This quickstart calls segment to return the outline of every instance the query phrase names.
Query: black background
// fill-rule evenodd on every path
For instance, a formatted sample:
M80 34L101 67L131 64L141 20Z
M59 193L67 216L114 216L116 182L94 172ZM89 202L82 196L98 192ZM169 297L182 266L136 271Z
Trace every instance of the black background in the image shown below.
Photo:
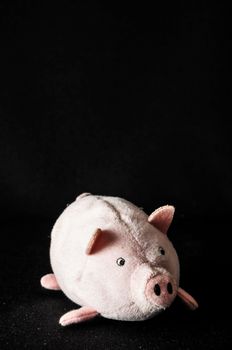
M228 8L203 2L181 2L151 7L141 3L130 6L118 4L103 6L89 2L57 5L51 8L18 2L8 2L0 4L1 22L0 80L0 210L1 214L0 327L0 349L8 348L119 349L216 349L228 347L231 341L229 333L230 275L228 270L231 229L230 224L231 208L230 117L229 108L230 85L228 77L230 72L229 51L231 47ZM173 204L176 208L176 215L170 231L170 237L177 249L181 264L181 285L199 300L200 307L195 313L189 312L178 300L163 314L146 322L123 322L101 319L63 329L58 324L59 317L74 306L60 293L46 292L40 288L39 278L50 270L48 253L50 231L56 219L66 206L81 192L125 197L149 213L162 204Z

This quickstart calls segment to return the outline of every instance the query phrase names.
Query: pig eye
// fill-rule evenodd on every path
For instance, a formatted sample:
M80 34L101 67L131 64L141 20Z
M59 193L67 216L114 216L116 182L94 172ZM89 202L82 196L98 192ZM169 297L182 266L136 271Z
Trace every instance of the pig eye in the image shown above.
M161 247L159 247L159 251L161 255L165 255L165 250Z
M119 266L123 266L125 263L125 259L121 257L116 260L118 261L116 261Z

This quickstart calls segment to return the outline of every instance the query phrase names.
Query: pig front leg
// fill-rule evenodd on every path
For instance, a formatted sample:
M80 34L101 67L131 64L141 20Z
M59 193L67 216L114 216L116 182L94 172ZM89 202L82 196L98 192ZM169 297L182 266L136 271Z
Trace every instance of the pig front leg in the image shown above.
M47 274L43 276L40 281L42 287L47 288L45 289L55 290L59 290L61 289L58 284L56 278L54 274Z
M83 322L91 319L97 316L98 314L98 312L94 309L92 307L86 306L81 307L81 308L70 311L65 314L60 318L59 322L62 326L66 326L72 324Z
M196 300L188 293L183 289L179 287L177 293L177 294L181 299L189 308L190 310L194 310L198 308L198 304Z

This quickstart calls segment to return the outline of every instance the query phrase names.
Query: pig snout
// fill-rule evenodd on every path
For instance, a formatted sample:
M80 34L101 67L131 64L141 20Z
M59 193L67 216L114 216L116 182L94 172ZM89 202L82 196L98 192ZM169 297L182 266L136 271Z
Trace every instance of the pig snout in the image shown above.
M167 307L172 303L176 296L177 292L177 287L175 282L174 279L167 275L163 275L159 274L149 280L146 287L145 292L146 296L152 304L156 305L162 308L166 308Z

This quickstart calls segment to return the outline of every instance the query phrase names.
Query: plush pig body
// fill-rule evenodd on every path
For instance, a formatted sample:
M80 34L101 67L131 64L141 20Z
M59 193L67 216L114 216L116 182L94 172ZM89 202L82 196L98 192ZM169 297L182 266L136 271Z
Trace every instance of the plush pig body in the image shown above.
M175 249L166 234L173 218L174 210L173 206L165 206L158 209L148 217L142 210L126 200L120 198L82 194L70 205L65 209L56 222L52 231L50 253L51 264L54 274L45 275L41 280L42 286L51 289L60 289L74 302L83 307L71 311L61 317L60 324L65 325L90 319L98 315L108 318L120 320L144 320L152 317L169 306L173 301L177 294L193 309L197 307L196 301L187 293L179 287L179 262Z

